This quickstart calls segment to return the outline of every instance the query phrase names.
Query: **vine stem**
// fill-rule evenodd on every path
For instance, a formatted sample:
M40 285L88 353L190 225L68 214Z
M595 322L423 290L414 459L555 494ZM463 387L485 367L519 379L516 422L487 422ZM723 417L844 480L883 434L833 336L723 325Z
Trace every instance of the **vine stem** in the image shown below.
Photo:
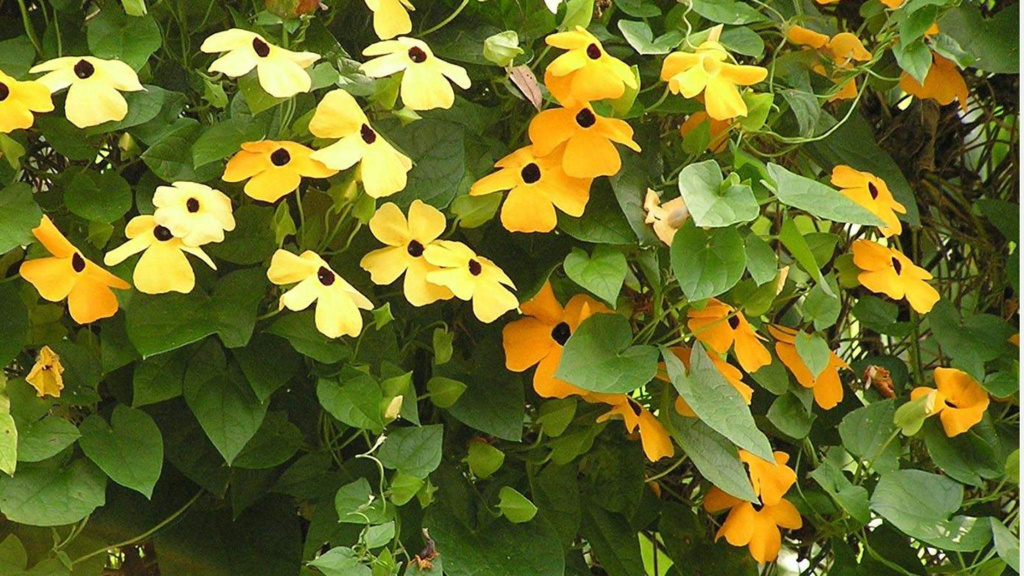
M420 33L420 36L426 36L442 28L452 21L463 11L468 4L470 0L462 0L461 4L446 18L434 26Z
M38 37L35 31L28 13L27 7L24 0L18 0L19 7L23 22L24 28L37 53L38 54L42 54L42 48Z
M107 552L111 550L121 548L132 545L147 539L161 530L173 522L187 511L202 495L205 491L201 490L195 495L188 502L161 522L150 529L135 537L91 552L72 561L72 565L78 564L88 559Z

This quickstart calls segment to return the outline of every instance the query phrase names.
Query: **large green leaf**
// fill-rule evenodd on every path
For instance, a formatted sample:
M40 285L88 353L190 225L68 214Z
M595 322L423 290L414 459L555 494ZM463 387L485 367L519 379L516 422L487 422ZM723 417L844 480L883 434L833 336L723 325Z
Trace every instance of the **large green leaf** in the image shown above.
M86 459L81 458L67 464L49 463L22 466L14 477L0 476L0 510L10 521L33 526L58 526L70 524L80 521L105 503L106 477L99 469Z
M720 295L736 285L743 274L746 260L742 238L737 230L731 227L701 230L690 220L676 232L671 249L671 259L672 269L686 297L692 301L702 300Z
M406 427L397 429L388 433L377 454L378 458L385 467L419 478L424 478L436 469L440 463L442 455L443 429L441 424L418 427Z
M697 417L684 417L672 408L669 412L670 433L705 478L722 490L738 498L753 502L757 500L745 466L740 460L736 446Z
M109 425L97 414L89 415L79 427L82 437L78 440L83 452L113 480L119 484L137 491L151 499L154 487L161 474L164 456L162 434L151 417L143 411L118 404L114 409Z
M4 253L15 247L30 244L33 240L32 229L39 226L42 216L42 212L34 200L32 189L29 185L21 182L17 182L4 187L0 192L0 253Z
M79 430L69 421L56 415L52 415L23 426L19 429L17 459L22 462L38 462L49 458L59 453L76 442L80 436Z
M161 45L161 32L159 26L153 18L148 16L138 17L130 17L117 9L104 9L94 18L90 20L87 29L88 44L92 55L100 58L121 60L138 71Z
M321 405L327 412L346 425L378 432L383 428L382 407L383 394L379 383L370 375L347 367L337 379L322 379L318 382L316 392Z
M568 277L578 284L614 307L628 270L627 260L622 252L606 246L597 246L591 255L578 248L574 248L564 261L564 269Z
M719 228L753 220L759 215L759 206L749 185L742 184L733 176L727 181L723 180L721 169L715 159L702 162L688 165L679 173L678 186L681 195L696 225L703 228Z
M893 420L895 412L895 401L891 399L876 402L852 411L845 416L837 427L844 446L850 454L862 461L873 463L874 469L883 472L898 468L899 443L889 438L896 430Z
M873 226L883 226L884 222L866 209L836 190L815 180L796 174L774 163L769 163L767 169L776 195L780 202L789 206L803 210L817 217L839 222Z
M657 348L645 345L631 346L632 332L628 319L616 314L597 314L584 321L571 336L565 345L561 362L555 376L585 390L606 393L630 392L653 379L657 371Z

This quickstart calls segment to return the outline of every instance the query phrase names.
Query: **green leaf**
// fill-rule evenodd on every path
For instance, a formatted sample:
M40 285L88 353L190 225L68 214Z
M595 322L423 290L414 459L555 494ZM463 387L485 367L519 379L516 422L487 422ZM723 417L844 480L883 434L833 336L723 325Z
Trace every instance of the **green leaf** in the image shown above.
M211 180L219 175L221 171L220 166L212 163L198 169L194 166L190 150L200 135L201 127L196 121L184 123L177 128L165 134L142 154L141 158L154 174L164 181L169 183L183 181L205 182Z
M42 212L34 200L32 189L29 185L21 182L17 182L7 186L0 191L0 253L5 253L18 246L31 244L34 240L31 230L39 225L42 218Z
M922 435L929 453L936 465L952 478L962 483L984 488L984 479L994 479L1003 476L1004 472L1003 462L998 455L1000 450L1000 441L991 419L986 416L982 422L974 426L970 430L951 438L946 435L938 418L932 418L924 424Z
M831 351L828 345L822 337L816 333L809 333L802 331L798 331L795 338L795 346L797 353L810 372L812 378L817 379L828 365L831 358Z
M413 169L409 172L407 186L399 193L389 198L401 207L406 209L416 198L439 209L445 209L456 196L466 173L465 131L461 124L428 118L405 126L389 135L393 136L394 142L408 157L416 159Z
M474 476L483 479L487 479L500 469L503 464L505 459L505 455L502 451L483 441L471 441L468 448L468 452L465 460Z
M630 245L636 241L636 235L616 199L610 194L595 194L589 200L584 215L578 218L569 216L562 212L558 212L558 227L571 237L581 241L597 244Z
M758 430L748 406L739 393L716 368L702 346L695 343L691 355L691 368L688 376L682 361L667 349L663 348L661 354L674 387L702 421L740 447L763 459L771 461L773 457L771 446L764 434Z
M423 479L405 475L398 473L392 478L389 486L390 492L389 500L398 506L402 506L409 502L421 489L426 484Z
M963 487L951 479L919 470L895 470L882 475L870 500L871 509L880 515L904 533L941 549L968 552L979 550L988 544L992 537L991 526L987 518L978 518L966 516L953 516L961 507L963 500Z
M278 247L273 227L274 208L248 204L235 210L236 229L226 235L224 242L203 247L213 258L243 265L259 264L268 259Z
M530 500L509 486L503 486L498 493L499 499L499 510L510 522L518 524L528 522L536 515L538 509Z
M256 334L246 346L233 349L232 352L248 382L261 402L268 400L274 392L290 381L303 367L303 358L290 346L285 345L279 337L263 334Z
M994 547L1000 558L1016 572L1020 574L1020 539L996 518L990 517L991 526L994 539Z
M693 10L701 16L715 23L734 25L742 25L765 21L768 19L751 5L733 0L695 0L693 4ZM698 42L695 38L691 42Z
M572 30L578 26L585 28L589 26L594 12L594 0L565 0L566 9L564 17L558 29L565 31Z
M101 173L85 169L73 176L64 193L64 203L71 212L87 220L104 223L110 223L124 216L132 208L132 193L130 185L115 171L111 170Z
M29 334L29 314L19 294L18 286L14 283L7 283L0 286L0 365L7 366L21 351L28 340ZM0 199L4 192L0 190ZM0 208L0 214L4 213Z
M759 236L755 234L749 234L744 240L746 267L754 281L759 287L775 279L778 271L778 259L770 245Z
M325 576L371 576L372 572L370 567L361 563L359 556L355 551L347 547L335 547L308 563L308 565L316 568Z
M465 195L455 198L449 208L452 215L456 217L459 228L469 229L478 228L494 218L501 204L502 198L501 194L489 194L481 196L475 196Z
M672 269L686 297L691 301L702 300L720 295L736 285L742 276L746 261L742 238L736 228L730 227L705 230L696 227L691 220L676 232L671 249L671 261Z
M433 331L432 338L432 342L434 354L434 365L443 365L452 359L453 349L454 334L443 328L437 328Z
M467 386L461 382L448 378L436 376L427 381L427 389L430 394L431 402L439 408L448 408L455 404L465 391Z
M10 411L10 400L6 392L0 389L0 470L8 475L13 476L17 466L18 430L14 419ZM0 552L0 563L4 555Z
M249 117L234 117L213 125L204 131L196 140L192 147L192 162L197 168L232 156L239 151L242 143L259 141L266 136L266 126L261 122Z
M874 469L881 472L892 470L898 467L899 446L898 442L888 440L895 430L893 419L895 411L895 401L891 399L872 403L852 411L843 418L838 427L844 448L860 461L872 463Z
M566 398L546 400L540 407L536 422L541 425L545 434L550 437L556 437L561 435L566 429L572 421L576 413L577 407L577 403L576 399L572 397Z
M130 17L117 9L103 9L95 18L90 19L87 28L87 37L90 51L94 57L121 60L137 71L143 67L151 55L161 47L161 31L155 20L150 17Z
M902 40L893 45L893 53L901 69L903 70L921 84L923 84L931 67L933 59L931 49L920 39L906 43Z
M21 467L15 477L0 477L0 510L10 521L31 526L62 526L80 521L105 503L106 476L88 460L81 458L65 465L40 464Z
M441 462L443 438L443 425L437 424L420 427L405 427L394 430L387 434L383 443L378 450L377 457L386 468L394 469L404 474L425 479Z
M817 217L839 222L873 226L881 226L885 224L876 216L838 191L817 181L794 173L774 163L769 163L767 169L772 182L772 187L779 201L789 206L803 210Z
M738 177L731 177L728 181L723 181L721 169L715 159L686 166L679 174L678 187L681 195L696 225L703 228L719 228L753 220L759 215L759 206L749 185L739 183Z
M983 71L1000 74L1018 74L1020 53L1019 38L1020 3L1011 3L994 15L983 15L979 6L971 5L960 5L946 12L939 21L940 29L958 42L962 48L975 57L974 66Z
M609 576L633 576L645 573L636 530L631 527L627 518L620 514L612 513L596 505L584 506L581 533L590 544L597 560Z
M767 413L768 420L782 433L792 438L800 440L806 437L809 433L816 417L800 399L794 394L788 393L778 397L772 404Z
M509 67L517 56L524 53L523 49L519 47L519 40L518 33L514 30L509 30L490 36L484 41L483 48L483 56L490 62L501 67Z
M824 278L816 259L806 239L798 230L793 220L788 219L783 222L778 238L797 261L817 282L825 293L829 295L834 295Z
M74 444L80 437L80 432L74 425L63 418L51 415L30 424L19 429L17 453L18 461L25 462L38 462L48 459Z
M4 571L5 574L19 574L27 567L28 561L28 557L26 549L19 539L15 534L9 534L0 544L0 566Z
M619 20L618 27L626 41L639 55L656 55L667 54L680 44L683 39L683 33L677 30L671 30L655 39L649 25L645 22L625 20Z
M340 522L355 524L377 524L385 520L385 503L373 493L368 482L364 477L359 479L340 488L335 495L335 507Z
M104 471L114 482L139 492L151 499L153 489L160 476L164 458L162 434L151 417L142 411L119 404L114 409L109 427L100 415L92 414L78 427L82 435L79 443L85 455Z
M656 375L658 351L655 347L643 345L631 346L632 332L627 318L614 314L596 314L585 320L571 336L564 346L562 359L555 376L585 390L606 393L619 393L631 391L649 382Z
M861 486L854 485L836 465L826 458L822 461L821 465L809 474L839 505L842 509L861 525L867 524L870 519L870 514L867 490Z
M350 355L350 352L342 341L328 338L321 333L315 328L314 311L305 311L300 313L286 314L274 321L266 332L282 337L287 340L297 352L312 359L325 364L334 364Z
M589 257L582 249L574 248L570 254L565 257L564 268L567 277L614 307L628 270L627 262L625 256L619 251L606 246L597 246Z
M245 445L232 464L233 468L250 469L264 469L273 468L286 462L293 457L302 445L304 440L301 430L289 421L286 412L269 412L266 416L257 432Z
M377 432L383 429L381 410L383 394L379 384L371 375L347 367L341 374L341 381L330 379L319 379L317 386L317 396L322 407L335 418L347 425Z
M698 418L689 418L681 415L673 409L668 411L672 436L704 477L719 488L735 497L752 502L756 501L757 497L753 490L745 465L739 460L738 451L730 440L718 433Z

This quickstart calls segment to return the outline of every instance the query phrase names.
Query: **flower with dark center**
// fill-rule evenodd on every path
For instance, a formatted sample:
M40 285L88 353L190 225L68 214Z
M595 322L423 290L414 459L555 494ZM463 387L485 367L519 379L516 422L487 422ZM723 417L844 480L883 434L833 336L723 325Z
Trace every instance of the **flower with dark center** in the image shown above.
M92 64L85 60L81 60L76 63L73 69L74 73L80 79L89 79L95 72L95 68Z
M258 56L262 58L266 58L270 53L270 46L266 42L259 38L253 38L252 43L253 48L255 52Z
M10 88L4 83L0 82L0 102L1 102L7 99L10 93Z
M478 276L482 271L482 267L480 263L475 259L471 259L468 263L469 272L474 276Z
M878 189L874 183L869 181L868 184L868 190L870 195L872 199L877 199L879 194Z
M420 48L415 46L409 49L408 54L410 60L415 63L421 63L427 60L427 54Z
M575 120L578 125L583 128L589 128L595 124L596 118L593 112L587 108L583 108L575 115Z
M552 329L551 334L552 339L561 346L564 346L571 335L571 329L568 323L563 321L559 323Z
M170 230L163 226L157 225L153 230L153 234L156 239L162 242L165 242L171 240L173 236Z
M323 266L318 269L317 273L317 277L321 284L325 286L331 286L335 281L335 274L330 270Z
M586 51L587 56L592 59L596 60L600 58L602 54L600 47L596 43L592 43L587 46Z
M730 327L734 330L738 329L740 323L740 319L735 315L728 317L728 323Z
M80 273L84 271L86 264L84 258L80 254L76 252L72 257L72 262L71 260L73 270L77 273Z
M200 209L200 205L199 201L195 198L189 198L186 202L186 208L188 212L193 213L197 213Z
M410 255L417 258L421 256L424 251L424 247L422 243L416 240L411 240L407 246L407 250Z
M539 167L536 163L531 162L522 168L521 173L522 180L527 184L532 184L540 180L541 174Z
M902 271L902 265L898 259L894 257L891 258L892 265L896 273L896 274L900 274Z
M372 144L377 140L377 135L370 126L364 123L360 128L360 135L363 141L367 144Z
M288 164L291 159L291 155L287 150L283 148L279 148L270 155L270 159L273 164L278 167L284 166Z
M635 416L639 417L643 412L643 408L636 401L631 398L627 398L628 404Z

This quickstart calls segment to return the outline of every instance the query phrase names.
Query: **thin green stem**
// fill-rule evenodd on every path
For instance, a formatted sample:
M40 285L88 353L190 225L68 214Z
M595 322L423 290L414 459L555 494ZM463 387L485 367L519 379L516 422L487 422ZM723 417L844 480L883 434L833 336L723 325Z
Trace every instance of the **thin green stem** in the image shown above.
M462 0L461 4L446 18L434 26L420 33L421 38L422 37L426 36L442 28L456 18L465 8L468 4L470 0Z

